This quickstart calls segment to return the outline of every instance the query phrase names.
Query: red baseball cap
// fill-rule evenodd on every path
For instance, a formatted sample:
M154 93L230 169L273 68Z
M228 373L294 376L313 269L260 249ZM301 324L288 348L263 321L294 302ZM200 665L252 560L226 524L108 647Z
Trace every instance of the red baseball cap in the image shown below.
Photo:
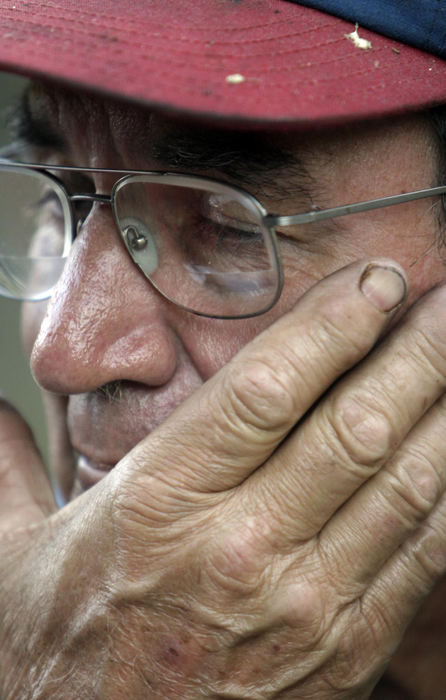
M441 4L430 0L386 1L387 13L379 11L384 0L321 0L311 3L320 9L285 0L87 0L2 0L0 8L0 68L29 76L43 78L150 106L156 109L238 125L288 127L319 126L416 110L446 101L446 65L437 36L445 37L446 12L434 14ZM425 36L426 21L432 26L427 52L413 45L427 47L417 38ZM419 31L413 32L413 17L405 11L418 7ZM405 16L389 14L389 6L398 7ZM380 33L364 27L378 27Z

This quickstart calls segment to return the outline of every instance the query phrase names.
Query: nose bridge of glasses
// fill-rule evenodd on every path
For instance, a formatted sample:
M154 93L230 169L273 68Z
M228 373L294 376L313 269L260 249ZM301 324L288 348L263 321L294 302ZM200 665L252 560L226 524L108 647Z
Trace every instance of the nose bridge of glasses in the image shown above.
M95 202L112 205L112 199L110 195L91 193L77 193L68 196L71 202L75 202L86 201Z
M86 202L91 204L96 203L103 205L112 205L112 197L104 194L90 193L77 193L75 194L68 194L68 198L73 205L85 203ZM78 235L83 224L89 213L82 213L76 211L74 225L72 232L72 241Z
M144 225L143 222L135 218L127 218L119 221L118 227L126 248L131 257L136 264L143 272L147 276L151 274L158 266L158 256L156 246L151 233ZM113 199L112 195L99 194L95 193L78 193L69 195L71 203L86 202L105 204L113 206ZM76 230L77 235L83 223L83 219L79 219Z

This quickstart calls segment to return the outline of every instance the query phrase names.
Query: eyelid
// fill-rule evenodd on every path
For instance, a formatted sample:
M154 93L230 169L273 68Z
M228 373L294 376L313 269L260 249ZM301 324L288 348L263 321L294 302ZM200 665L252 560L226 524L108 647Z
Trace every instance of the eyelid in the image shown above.
M234 199L232 199L225 195L219 195L212 193L204 200L203 207L203 214L212 221L232 228L236 228L242 231L251 232L258 232L261 230L259 224L253 222L243 221L227 214L222 210L222 205L229 203L238 204Z

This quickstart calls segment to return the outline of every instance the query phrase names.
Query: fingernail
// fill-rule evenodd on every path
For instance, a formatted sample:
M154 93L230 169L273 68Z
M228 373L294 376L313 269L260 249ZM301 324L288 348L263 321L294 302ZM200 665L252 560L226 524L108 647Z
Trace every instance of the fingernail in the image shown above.
M395 268L388 266L382 266L371 264L364 271L361 276L360 283L360 288L362 292L371 302L375 307L382 311L387 312L395 309L405 298L407 290L406 282L402 273Z

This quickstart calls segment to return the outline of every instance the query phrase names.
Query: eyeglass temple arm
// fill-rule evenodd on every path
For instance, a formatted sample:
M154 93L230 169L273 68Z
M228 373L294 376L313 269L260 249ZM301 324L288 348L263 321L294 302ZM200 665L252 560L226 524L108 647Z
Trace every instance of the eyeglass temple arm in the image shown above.
M377 209L395 205L414 200L430 197L443 195L444 206L446 210L446 184L437 187L375 199L365 201L322 210L315 209L306 213L284 216L272 214L265 215L263 219L264 224L269 227L289 226L335 218L365 211ZM55 170L100 173L105 172L113 174L147 174L146 171L88 168L55 165L50 167ZM71 195L70 200L81 199L88 199L110 203L112 199L106 195L81 194L83 195ZM0 165L2 161L7 165L14 165L5 157L10 155L11 146L0 149ZM20 166L40 170L43 166L39 164L21 163Z
M321 211L315 210L300 214L284 216L276 215L267 215L264 220L265 224L270 227L288 226L335 218L360 212L382 208L399 204L409 201L446 194L446 185L430 188L418 191L385 197L322 210Z

